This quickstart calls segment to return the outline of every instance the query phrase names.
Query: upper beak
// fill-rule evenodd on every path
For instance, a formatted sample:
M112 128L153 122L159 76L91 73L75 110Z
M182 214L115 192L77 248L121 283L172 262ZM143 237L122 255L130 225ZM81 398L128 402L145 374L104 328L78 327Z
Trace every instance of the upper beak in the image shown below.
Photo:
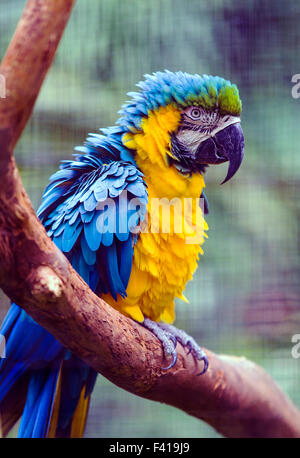
M195 160L199 164L220 164L229 161L229 165L227 175L222 184L228 181L236 172L239 168L243 159L244 153L244 135L239 122L228 126L218 132L213 136L201 142L197 148Z

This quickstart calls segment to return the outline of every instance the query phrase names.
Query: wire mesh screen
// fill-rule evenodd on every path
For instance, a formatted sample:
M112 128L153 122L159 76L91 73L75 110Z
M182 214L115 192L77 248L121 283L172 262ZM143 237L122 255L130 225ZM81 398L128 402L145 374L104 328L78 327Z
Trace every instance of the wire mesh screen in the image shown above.
M292 77L300 72L300 4L291 0L246 0L213 0L209 2L170 0L97 0L78 0L58 50L56 60L49 73L36 104L32 117L17 147L16 156L24 184L36 209L49 177L57 168L59 160L71 158L74 146L82 143L89 132L97 132L99 128L113 125L118 117L118 110L127 99L126 92L135 90L135 85L145 74L164 69L222 76L238 85L243 103L242 123L246 141L245 158L240 171L230 183L220 186L226 170L222 165L208 169L205 182L210 211L207 220L210 229L197 272L185 291L189 304L178 301L176 325L193 335L199 343L216 352L245 356L262 365L299 407L300 360L292 356L292 336L300 333L299 239L300 139L299 121L300 101L293 89ZM136 397L120 389L99 376L92 399L85 437L218 437L217 433L204 423L173 408ZM23 0L2 0L0 12L0 48L3 56L25 4ZM6 312L10 302L1 295L1 318Z

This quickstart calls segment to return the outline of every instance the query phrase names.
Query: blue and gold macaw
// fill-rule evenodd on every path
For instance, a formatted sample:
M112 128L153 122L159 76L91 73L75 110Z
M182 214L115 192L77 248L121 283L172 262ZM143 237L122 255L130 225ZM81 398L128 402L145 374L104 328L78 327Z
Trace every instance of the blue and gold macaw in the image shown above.
M174 301L176 297L185 300L183 294L187 281L191 279L195 270L207 228L203 215L207 210L206 200L199 217L199 205L191 205L187 213L185 203L204 195L204 172L209 165L230 161L225 181L230 179L241 165L244 151L244 136L240 125L241 103L237 87L221 77L165 71L148 75L138 84L139 92L129 93L130 101L123 106L116 126L101 130L102 134L90 134L84 145L76 148L75 160L63 161L58 172L51 176L50 183L44 193L38 214L49 235L94 292L103 298L113 307L150 329L160 340L166 357L171 357L170 369L176 362L176 341L182 342L197 359L204 361L203 373L207 368L207 358L203 351L190 336L170 324L175 320ZM40 326L19 306L13 302L0 332L6 339L6 357L0 362L0 408L7 408L7 401L18 387L27 385L18 437L81 437L84 430L90 396L96 380L96 373ZM177 204L171 206L169 232L162 229L161 213L153 212L154 203L158 200L162 208L175 199ZM174 230L179 216L183 217L180 229ZM194 233L198 236L187 244L187 237ZM151 230L153 224L157 230Z

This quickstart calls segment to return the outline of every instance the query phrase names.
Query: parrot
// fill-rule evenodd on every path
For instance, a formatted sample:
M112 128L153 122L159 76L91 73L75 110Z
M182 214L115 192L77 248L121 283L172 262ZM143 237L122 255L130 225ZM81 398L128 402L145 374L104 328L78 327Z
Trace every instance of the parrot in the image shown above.
M176 344L181 343L195 359L203 362L202 376L208 368L208 360L204 351L191 336L173 325L175 318L175 299L187 300L183 294L186 286L196 270L208 228L205 218L209 206L204 190L204 175L210 166L228 162L228 171L223 183L232 178L241 165L244 154L244 137L241 125L242 104L237 86L222 77L165 70L145 75L135 92L127 92L129 100L122 105L115 126L99 129L100 133L90 133L82 145L75 147L74 159L61 160L59 170L50 177L37 213L49 236L92 290L112 307L151 331L160 341L165 359L171 362L161 370L168 370L176 364L177 357ZM72 353L29 316L21 306L12 303L0 330L6 341L6 357L0 360L0 410L7 409L21 386L24 397L19 413L18 437L83 437L90 400L97 376L97 372ZM161 219L169 210L169 226Z

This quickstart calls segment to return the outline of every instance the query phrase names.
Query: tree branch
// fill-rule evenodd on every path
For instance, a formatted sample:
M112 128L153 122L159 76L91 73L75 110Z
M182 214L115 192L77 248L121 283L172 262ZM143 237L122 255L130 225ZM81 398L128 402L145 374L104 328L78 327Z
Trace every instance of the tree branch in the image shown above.
M15 164L12 151L29 117L43 80L50 65L74 2L70 0L29 0L10 46L0 68L0 73L6 76L7 98L0 100L0 256L0 286L11 299L22 306L39 324L43 326L66 347L115 384L139 396L172 405L208 423L225 436L232 437L300 437L300 413L262 368L242 358L218 356L207 350L210 365L208 372L202 376L197 376L203 367L178 344L178 361L175 367L167 372L161 369L165 364L160 343L150 332L112 308L93 293L49 238L38 220L24 189ZM9 429L16 416L16 405L1 414L4 432Z
M13 150L15 144L19 138L29 118L43 81L51 64L60 40L74 4L76 0L28 0L21 19L0 67L0 73L6 79L6 98L1 100L0 123L2 129L7 128L12 129L10 149Z

